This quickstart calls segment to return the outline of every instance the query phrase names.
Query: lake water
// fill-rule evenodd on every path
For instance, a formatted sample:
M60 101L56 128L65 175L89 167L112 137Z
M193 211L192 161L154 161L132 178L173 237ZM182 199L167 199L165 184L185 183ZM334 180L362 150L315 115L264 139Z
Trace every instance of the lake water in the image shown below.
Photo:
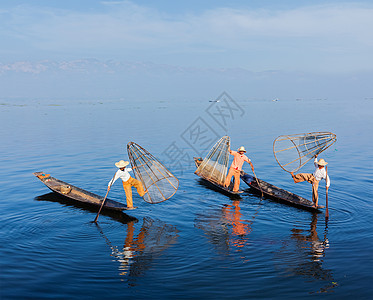
M120 299L240 299L259 298L268 299L311 298L320 294L329 299L367 299L373 296L373 242L372 166L373 156L373 99L352 99L342 102L335 99L318 99L242 100L223 95L232 105L230 111L224 106L225 102L213 103L199 99L184 101L107 100L93 101L3 100L0 106L1 138L1 248L1 299L51 298L62 299L72 298L85 299L101 298ZM326 222L324 212L316 214L260 197L241 182L241 186L246 192L239 198L232 198L206 187L194 173L193 156L204 156L215 141L227 134L231 137L232 149L244 145L254 165L257 177L309 199L311 199L311 185L307 183L294 184L289 174L280 168L272 153L272 141L279 135L314 131L331 131L337 135L337 142L319 156L328 160L331 185L329 192L330 220ZM104 197L108 182L116 170L114 163L121 159L127 159L126 144L131 141L136 142L161 160L180 180L179 189L172 199L159 204L147 204L134 191L134 204L139 208L122 215L102 214L96 226L93 222L97 211L63 201L31 174L41 170L57 178ZM118 181L110 190L109 198L124 202L124 191ZM320 204L325 204L325 182L320 182ZM301 171L313 172L313 163L308 163ZM223 119L217 112L226 113ZM250 173L247 163L243 168Z

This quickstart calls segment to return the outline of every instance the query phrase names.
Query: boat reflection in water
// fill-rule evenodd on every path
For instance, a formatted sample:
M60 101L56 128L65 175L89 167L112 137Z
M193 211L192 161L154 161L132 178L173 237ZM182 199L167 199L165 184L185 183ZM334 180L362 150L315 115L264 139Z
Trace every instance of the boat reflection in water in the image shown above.
M327 221L325 224L325 228L322 236L319 236L317 230L317 226L319 215L316 213L312 215L309 231L295 227L291 230L290 240L293 241L284 240L281 249L276 260L286 264L286 276L301 276L315 280L315 287L318 282L322 282L321 287L314 291L309 292L311 293L326 293L338 285L338 283L334 281L332 271L323 267L323 264L327 250L329 249L329 241L327 237L328 229Z
M75 201L65 197L53 192L51 192L34 198L37 201L41 201L56 202L68 207L73 207L80 210L88 211L93 213L93 220L98 211L98 207L90 205L86 203ZM111 210L107 210L103 209L100 214L101 215L107 216L114 220L125 224L132 221L138 221L138 219L123 212L119 211Z
M170 225L158 220L154 220L148 217L144 217L140 230L138 231L139 223L133 221L126 223L126 237L123 246L120 247L114 246L104 233L103 229L96 223L97 227L111 249L111 256L115 258L115 260L119 262L119 275L123 276L122 281L128 280L129 285L134 285L136 277L141 277L150 266L152 261L161 255L163 251L175 243L178 237L178 231L175 226Z
M240 211L240 200L235 200L230 204L226 204L216 212L212 212L202 215L198 215L195 221L195 227L203 230L206 234L211 244L213 244L219 253L226 254L232 250L241 251L241 248L249 244L249 240L248 235L252 232L251 226L258 212L259 206L250 221L242 218L242 214Z

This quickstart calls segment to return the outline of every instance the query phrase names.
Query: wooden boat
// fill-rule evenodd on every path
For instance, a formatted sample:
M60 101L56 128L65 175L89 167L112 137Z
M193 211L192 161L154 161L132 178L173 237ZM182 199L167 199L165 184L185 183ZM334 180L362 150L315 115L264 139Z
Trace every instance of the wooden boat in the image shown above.
M238 195L244 192L240 190L238 192L234 192L233 189L233 183L231 183L229 187L225 187L207 178L205 178L202 176L200 176L201 178L219 190L228 194L234 195ZM204 160L200 157L195 157L193 158L197 169L202 162Z
M273 185L258 178L258 180L260 187L258 185L254 177L242 171L241 172L241 179L248 185L256 191L260 193L263 192L266 196L270 198L290 205L309 210L319 212L319 208L323 208L323 206L320 206L317 208L314 207L312 202L302 197Z
M34 175L46 185L49 189L58 194L75 201L95 206L100 207L104 198L100 196L82 189L74 186L63 181L57 179L51 176L42 172L35 172ZM103 209L119 211L127 210L127 206L121 203L107 198L103 207Z

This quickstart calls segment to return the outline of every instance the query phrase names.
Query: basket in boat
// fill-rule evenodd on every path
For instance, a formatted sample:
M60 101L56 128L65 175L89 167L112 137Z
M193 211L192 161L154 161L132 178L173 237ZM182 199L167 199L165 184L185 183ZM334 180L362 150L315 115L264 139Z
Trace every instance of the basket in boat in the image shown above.
M71 186L67 185L62 185L60 189L61 193L64 194L68 194L71 190Z

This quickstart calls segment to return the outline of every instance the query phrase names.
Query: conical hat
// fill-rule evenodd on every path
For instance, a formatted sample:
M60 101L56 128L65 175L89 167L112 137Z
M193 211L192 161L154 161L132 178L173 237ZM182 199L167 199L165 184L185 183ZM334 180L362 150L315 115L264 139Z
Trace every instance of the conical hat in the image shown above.
M120 161L115 163L115 166L119 168L123 168L127 166L129 163L128 161L120 160Z
M316 163L321 166L326 166L328 164L324 159L321 159Z
M242 147L238 148L237 152L242 152L240 151L246 152L245 148L243 147L245 146L240 146Z

